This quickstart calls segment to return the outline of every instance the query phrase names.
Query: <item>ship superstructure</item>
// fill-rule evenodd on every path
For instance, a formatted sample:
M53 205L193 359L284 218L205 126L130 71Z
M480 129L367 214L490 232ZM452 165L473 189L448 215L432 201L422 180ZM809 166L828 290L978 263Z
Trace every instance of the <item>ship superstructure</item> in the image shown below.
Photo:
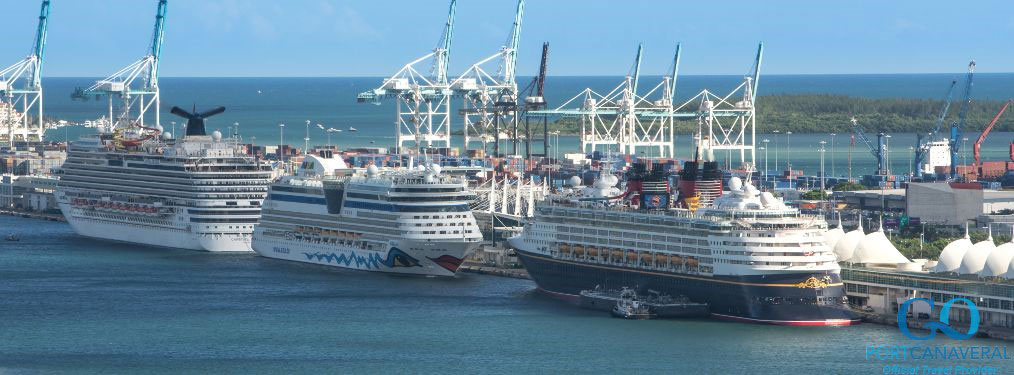
M172 139L172 135L157 128L132 128L87 136L71 144L55 197L64 215L78 234L89 237L158 246L219 252L236 251L251 251L252 235L272 173L270 166L245 154L234 140L223 139L219 132L204 136L203 122L200 129L188 129L189 135L180 140Z
M253 248L264 257L369 271L442 276L454 276L464 259L481 244L482 237L468 204L476 197L468 189L463 179L446 175L436 164L418 168L381 170L372 165L364 170L349 169L340 158L324 151L323 155L309 155L294 175L284 177L272 186L254 236Z
M677 186L697 189L693 194L672 191L666 175L635 165L628 178L626 191L614 188L616 178L604 172L594 185L573 194L557 196L537 204L535 217L526 224L522 234L511 239L510 243L540 289L552 295L575 300L582 290L631 288L648 289L675 296L682 295L695 302L707 303L713 316L732 320L789 325L848 325L858 322L848 307L834 254L822 239L828 224L821 218L802 214L768 192L760 192L754 186L735 177L730 179L729 190L706 205L701 204L703 188L721 187L721 173L685 170L680 176L695 176L693 181L680 181ZM697 168L697 163L689 162L686 167Z

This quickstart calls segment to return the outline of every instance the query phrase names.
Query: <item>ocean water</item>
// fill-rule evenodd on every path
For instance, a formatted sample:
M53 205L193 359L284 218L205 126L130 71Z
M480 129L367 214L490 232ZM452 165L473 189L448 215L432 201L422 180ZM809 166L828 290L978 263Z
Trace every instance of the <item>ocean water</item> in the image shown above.
M867 346L895 345L1004 346L1005 342L981 339L958 342L945 338L916 342L905 338L896 327L867 324L851 327L804 328L757 325L707 320L626 321L574 307L537 293L531 281L467 274L454 279L402 277L271 260L253 255L222 255L109 243L77 237L66 223L0 216L0 232L20 235L20 242L0 242L0 373L445 373L465 371L469 373L754 373L837 374L882 373L885 365L990 366L1003 375L1014 372L1011 360L973 361L883 361L867 358Z
M378 105L357 103L355 99L358 93L377 87L382 78L179 78L167 77L160 80L162 99L162 125L171 131L186 121L169 113L171 106L204 109L225 105L227 111L208 120L209 130L219 130L228 135L228 128L238 123L244 141L275 146L283 135L285 143L301 147L308 132L311 145L328 143L327 134L316 127L317 123L344 130L332 135L331 142L342 147L393 147L395 111L394 101L388 100ZM894 74L890 75L763 75L759 95L789 93L830 93L870 97L941 98L952 78L960 78L960 74ZM106 100L81 102L69 99L75 87L88 87L96 78L44 78L46 116L76 122L99 118L108 111ZM560 105L586 87L602 92L608 92L621 81L620 77L551 77L547 78L546 97L551 106ZM821 139L831 142L828 135L795 134L789 141L789 154L794 168L814 175L819 168L819 153L813 152ZM685 76L678 83L678 97L685 99L705 88L721 93L735 87L742 79L738 76ZM1010 87L1014 87L1014 73L986 73L976 75L975 98L1003 99L1011 96ZM892 134L891 168L900 174L908 171L909 146L915 145L915 134ZM986 160L1007 160L1012 133L995 132L984 144L982 151ZM838 134L834 151L827 145L827 174L831 174L831 158L835 159L835 175L848 176L847 168L839 169L838 165L847 165L849 135ZM873 173L875 161L863 144L857 144L852 153L853 175ZM778 126L758 122L758 141L767 138L785 152L784 135L777 137L770 133ZM53 140L75 139L91 129L74 127L51 131L46 135ZM692 158L692 136L682 133L676 141L676 157ZM559 142L561 152L576 152L579 148L578 137L562 136ZM660 77L643 77L641 87L654 86ZM453 114L452 130L461 130L461 119ZM775 170L773 148L769 153L769 168ZM463 139L454 135L453 145L460 147ZM452 113L456 113L461 102L452 102ZM977 130L969 129L969 137L975 139ZM286 124L284 134L280 134L278 124ZM762 153L757 156L758 167L763 164ZM781 168L785 168L785 159L780 154ZM518 82L525 83L530 79L523 76ZM358 132L349 132L348 127L356 127ZM307 133L306 120L312 121ZM717 158L724 160L727 156L719 154ZM542 146L534 146L537 153Z

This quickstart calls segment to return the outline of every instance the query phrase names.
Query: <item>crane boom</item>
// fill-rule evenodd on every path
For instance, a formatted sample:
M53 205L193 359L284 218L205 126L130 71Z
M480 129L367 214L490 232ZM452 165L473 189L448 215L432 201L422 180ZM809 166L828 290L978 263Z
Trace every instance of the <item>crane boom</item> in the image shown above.
M545 80L547 74L548 64L548 53L549 43L544 41L542 52L540 65L539 74L537 78L536 91L536 96L543 97Z
M952 124L950 135L950 148L951 152L950 158L951 164L950 175L951 179L955 179L956 175L956 168L958 164L959 140L966 116L971 103L971 93L975 64L974 60L969 63L966 78L964 90L964 99L961 108L959 112L958 121Z
M633 74L632 93L636 95L638 85L640 68L642 57L643 45L639 43L637 53L635 59L635 63L633 69Z
M448 17L441 38L439 46L435 52L437 57L434 60L435 81L440 84L447 84L447 72L451 47L453 28L456 10L456 0L452 0L449 6Z
M33 84L37 87L41 85L41 72L48 29L48 20L50 5L50 0L44 0L41 6L33 54L37 61L37 66L33 73Z
M149 72L148 83L147 81L149 87L157 87L159 60L164 37L164 28L167 5L167 0L159 0L152 39L150 47L150 54L153 59L153 63Z
M673 60L671 74L671 80L669 90L669 102L671 106L674 102L675 104L676 94L676 85L679 68L681 47L681 43L677 43Z
M975 163L978 165L981 165L980 158L980 149L981 145L985 140L995 125L1003 114L1007 109L1011 103L1011 101L1007 101L1000 110L995 116L992 120L985 128L973 145L973 151Z
M753 71L752 84L753 84L751 101L755 101L757 93L759 82L760 72L763 56L763 43L759 43L756 57Z
M517 6L515 16L509 41L508 42L506 59L504 69L504 82L515 82L515 77L517 54L517 50L519 46L525 0L519 0Z
M878 134L878 145L875 147L862 130L858 123L857 119L854 116L851 121L854 131L868 148L871 153L877 161L877 174L885 174L883 162L883 133Z
M949 111L950 106L952 101L953 93L957 83L957 80L952 80L951 84L947 92L946 99L942 108L938 116L936 121L935 126L933 133L935 135L939 133L943 123Z

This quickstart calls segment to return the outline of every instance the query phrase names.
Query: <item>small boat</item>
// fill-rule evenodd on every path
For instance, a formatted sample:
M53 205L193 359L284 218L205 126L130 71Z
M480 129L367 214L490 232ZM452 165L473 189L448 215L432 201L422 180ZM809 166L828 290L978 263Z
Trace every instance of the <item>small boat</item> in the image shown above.
M632 289L625 287L619 290L607 290L603 288L597 288L593 290L585 290L580 292L580 307L587 309L605 311L627 315L626 311L630 309L625 307L616 308L622 304L631 305L630 301L635 301L649 312L651 318L669 319L674 318L700 318L709 316L709 305L690 301L686 296L671 297L649 289L646 295L640 296Z
M629 289L624 289L621 293L619 299L611 310L612 315L615 317L634 320L646 320L655 317L649 306L638 299L636 293Z
M20 239L14 233L10 233L12 234L9 234L5 237L6 241L19 241Z
M349 131L353 132L357 131L357 129L353 127L349 127Z

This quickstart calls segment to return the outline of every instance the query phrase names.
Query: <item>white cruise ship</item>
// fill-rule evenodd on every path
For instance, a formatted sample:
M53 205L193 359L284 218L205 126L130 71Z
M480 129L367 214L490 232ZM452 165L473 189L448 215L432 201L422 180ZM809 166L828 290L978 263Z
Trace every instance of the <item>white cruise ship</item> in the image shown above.
M321 156L309 155L293 176L287 176L272 185L254 235L253 247L260 255L272 258L368 271L441 276L454 276L464 259L480 245L482 237L468 204L474 197L463 179L447 176L435 165L417 169L379 170L374 166L361 170L349 169L340 158L324 152Z
M721 189L721 173L714 162L706 162L702 171L695 162L688 162L679 175L678 191L671 190L668 176L658 172L648 173L642 163L629 172L626 191L615 188L617 178L604 173L593 186L568 196L557 196L537 204L535 216L525 226L522 233L509 241L541 291L564 299L576 300L582 290L631 288L687 297L693 301L708 304L713 317L739 321L799 326L850 325L859 321L849 309L835 255L822 239L828 225L822 218L804 215L774 197L733 176L724 195ZM719 195L707 197L715 186ZM700 202L713 199L713 203L705 206Z
M157 126L153 128L134 127L86 136L71 144L55 197L66 219L77 233L87 237L156 246L219 252L251 252L252 234L271 180L272 171L268 164L257 161L243 152L233 140L224 140L218 131L206 136L203 118L221 112L224 108L193 115L174 107L173 113L189 115L185 138L177 140Z

